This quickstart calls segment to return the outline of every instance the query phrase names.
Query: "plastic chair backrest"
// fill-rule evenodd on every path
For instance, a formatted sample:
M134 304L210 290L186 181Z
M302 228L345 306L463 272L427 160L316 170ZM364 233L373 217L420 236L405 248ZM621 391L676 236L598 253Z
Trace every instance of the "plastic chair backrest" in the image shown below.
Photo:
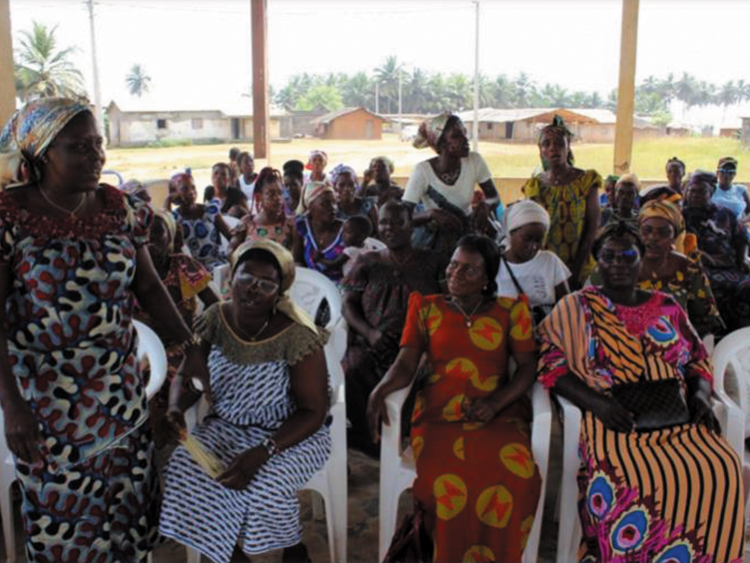
M221 214L223 219L229 229L230 232L234 230L241 222L238 218L229 215ZM228 250L229 242L223 235L220 235L219 234L222 248L225 252Z
M167 356L163 345L157 334L149 327L142 322L133 320L133 323L138 335L138 360L142 363L147 360L150 367L150 375L148 384L146 390L147 397L150 399L156 394L165 382L167 373Z
M714 365L714 387L717 395L726 394L737 403L746 416L745 431L745 436L750 436L750 429L747 420L747 416L750 412L750 391L748 387L750 383L750 326L734 331L720 340L714 349L711 358Z

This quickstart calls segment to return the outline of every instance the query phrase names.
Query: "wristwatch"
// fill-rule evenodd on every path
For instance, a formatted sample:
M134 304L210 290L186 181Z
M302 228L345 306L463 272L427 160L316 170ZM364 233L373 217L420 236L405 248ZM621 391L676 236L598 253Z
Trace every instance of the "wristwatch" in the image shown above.
M265 449L269 457L272 457L280 452L280 451L275 441L271 438L266 438L262 443L262 445Z

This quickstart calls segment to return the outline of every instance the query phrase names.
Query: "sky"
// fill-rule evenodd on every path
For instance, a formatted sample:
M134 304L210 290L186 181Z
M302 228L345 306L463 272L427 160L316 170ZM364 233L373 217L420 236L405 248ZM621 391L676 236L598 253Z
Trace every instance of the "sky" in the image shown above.
M475 3L468 0L268 0L269 82L278 90L294 73L371 72L394 54L408 69L418 67L431 71L473 73L475 45ZM103 104L129 98L124 79L133 64L142 64L153 81L148 99L161 103L176 99L203 106L236 99L251 86L250 0L95 0L98 63ZM617 86L622 2L618 0L480 0L480 72L492 77L502 72L512 77L523 71L539 84L558 83L569 90L599 91L604 96ZM637 83L647 76L690 73L699 79L719 84L740 78L750 82L750 67L747 63L748 39L741 22L750 22L750 0L640 0ZM19 30L30 29L33 20L57 27L60 46L77 46L73 59L84 74L90 93L92 81L91 47L88 13L84 0L11 0L11 22L17 42ZM740 113L750 114L747 105Z

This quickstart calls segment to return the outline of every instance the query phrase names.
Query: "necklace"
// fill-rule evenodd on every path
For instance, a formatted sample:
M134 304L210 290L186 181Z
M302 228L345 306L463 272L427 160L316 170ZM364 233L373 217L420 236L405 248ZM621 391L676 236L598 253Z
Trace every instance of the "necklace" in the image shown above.
M471 328L473 325L473 321L470 317L474 316L484 301L482 300L479 301L470 314L467 314L455 299L451 298L451 301L463 316L465 320L465 324L467 328Z
M51 200L41 187L38 187L39 191L43 198L52 206L58 210L70 215L70 218L74 218L77 216L75 214L80 210L86 200L86 194L81 194L81 198L80 202L76 205L74 209L70 210L63 207L57 204Z
M440 178L445 184L452 185L456 182L460 174L461 170L460 168L440 173Z
M247 339L251 342L255 342L259 336L263 333L270 323L274 315L273 316L273 312L266 320L260 329L251 337ZM240 329L243 334L246 334L244 330Z
M389 250L389 257L396 267L394 270L393 275L394 277L398 277L402 274L402 270L412 257L413 253L413 249L401 260L397 259L393 253Z

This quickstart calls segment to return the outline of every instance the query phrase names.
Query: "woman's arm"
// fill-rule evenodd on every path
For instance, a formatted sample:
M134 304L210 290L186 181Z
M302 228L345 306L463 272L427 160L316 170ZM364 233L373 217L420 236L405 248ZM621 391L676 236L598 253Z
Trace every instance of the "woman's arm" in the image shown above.
M8 360L7 340L5 332L5 319L6 303L11 284L11 274L10 265L3 262L0 266L0 403L4 417L5 435L8 448L15 456L28 463L35 463L41 461L45 452L44 440L39 429L39 424L31 409L20 393L16 379L13 373Z
M342 313L350 328L353 328L355 332L365 337L369 344L373 347L380 338L382 334L373 326L369 324L365 318L362 306L362 291L347 291L344 297L342 309Z
M530 352L516 352L512 355L518 368L508 384L498 388L485 398L474 401L469 408L468 419L487 422L493 419L497 414L523 396L534 383L536 376L537 356L536 351Z
M500 201L499 194L492 178L491 178L486 181L479 184L485 197L485 203L494 211Z
M574 289L580 287L581 283L580 276L591 252L600 220L600 211L598 193L596 187L592 185L587 195L586 206L586 210L583 229L580 242L571 269L571 284Z
M298 363L290 367L291 394L297 407L295 411L279 428L271 438L277 449L282 452L312 435L322 426L328 413L327 370L325 355L322 348L305 357ZM237 456L222 475L217 476L217 481L229 488L237 490L244 489L257 472L260 467L272 457L264 446L260 445L249 449Z
M553 388L556 393L569 400L583 411L590 411L608 428L620 432L629 432L633 430L634 426L633 414L620 404L616 399L595 391L584 383L581 379L569 373L558 378Z
M570 288L567 280L565 280L555 286L555 302L559 301L566 295L570 293Z
M204 305L204 309L206 309L215 303L219 302L219 298L211 287L208 286L198 293L198 296Z
M228 246L227 251L227 255L230 256L240 245L246 241L247 235L247 226L243 223L242 223L234 229L231 234L231 239Z
M379 441L379 428L381 419L384 424L390 424L384 399L390 394L409 385L413 378L419 365L422 354L421 348L402 347L395 361L384 377L371 393L367 404L367 418L374 441Z
M227 224L224 220L223 216L220 214L215 215L215 224L222 236L229 241L233 240L232 239L232 234L231 230Z

